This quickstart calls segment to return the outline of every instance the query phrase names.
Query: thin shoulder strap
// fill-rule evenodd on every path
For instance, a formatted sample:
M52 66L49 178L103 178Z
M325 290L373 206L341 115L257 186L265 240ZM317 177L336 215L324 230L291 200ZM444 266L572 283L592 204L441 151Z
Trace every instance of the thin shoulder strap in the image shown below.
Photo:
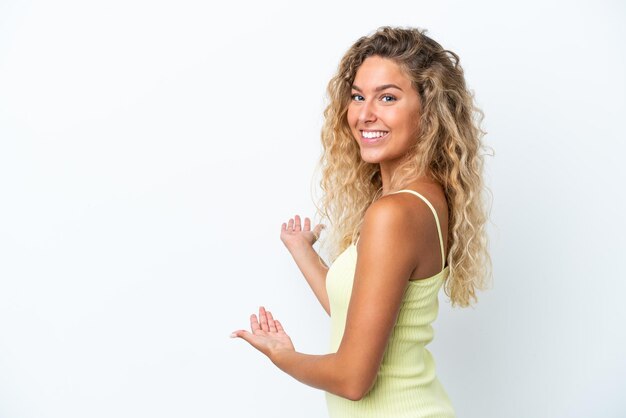
M391 194L403 192L408 192L417 196L423 200L430 208L434 215L436 222L440 243L441 252L442 258L442 270L445 266L444 246L441 229L439 219L436 211L432 204L425 197L419 193L415 191L407 189L403 189L392 193Z

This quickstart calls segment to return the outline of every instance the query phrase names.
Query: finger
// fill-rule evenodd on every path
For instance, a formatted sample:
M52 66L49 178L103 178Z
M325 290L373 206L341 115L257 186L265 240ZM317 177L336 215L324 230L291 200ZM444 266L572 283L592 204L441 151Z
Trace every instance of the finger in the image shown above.
M294 220L292 219L291 218L288 222L287 230L288 228L288 230L292 230L294 225Z
M267 320L266 312L263 306L262 305L259 309L260 326L263 331L269 332L269 326Z
M248 331L245 330L237 330L233 332L230 335L231 338L242 338L242 334L243 334Z
M284 332L284 330L281 323L277 320L274 321L278 332Z
M254 346L253 342L252 341L253 334L245 330L238 330L230 334L231 339L232 338L240 338L246 341L252 345Z
M310 229L310 219L307 217L306 216L304 223L304 229L305 231L309 231Z
M250 315L250 319L251 329L253 333L256 333L261 330L259 323L255 314Z
M270 332L277 332L277 328L275 324L275 321L270 311L267 311L268 323Z
M286 229L286 223L283 223L282 226L282 230L285 231Z
M296 231L300 231L301 229L301 220L299 216L299 215L296 214L295 217L295 229Z

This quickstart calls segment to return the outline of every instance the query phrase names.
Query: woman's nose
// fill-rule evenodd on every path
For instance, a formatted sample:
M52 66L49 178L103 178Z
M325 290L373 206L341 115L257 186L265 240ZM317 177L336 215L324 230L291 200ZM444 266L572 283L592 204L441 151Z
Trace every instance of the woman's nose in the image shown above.
M375 121L376 119L375 109L374 109L372 104L368 102L364 102L361 107L360 109L359 116L359 121L362 123Z

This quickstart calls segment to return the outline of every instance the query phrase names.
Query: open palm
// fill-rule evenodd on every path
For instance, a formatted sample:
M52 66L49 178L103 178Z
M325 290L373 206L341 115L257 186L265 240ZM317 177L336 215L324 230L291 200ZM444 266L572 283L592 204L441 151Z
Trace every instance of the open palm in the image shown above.
M322 224L317 225L311 230L311 223L309 218L305 217L303 226L302 224L300 216L296 214L294 218L290 219L287 223L282 224L280 239L289 250L302 244L313 245L319 237L321 232L326 226Z
M254 313L250 317L250 322L252 333L245 330L238 330L230 334L232 338L238 337L243 339L249 343L255 348L270 358L272 353L284 350L296 351L289 336L285 332L280 322L274 319L270 311L266 311L262 305L259 310L259 314L260 322Z

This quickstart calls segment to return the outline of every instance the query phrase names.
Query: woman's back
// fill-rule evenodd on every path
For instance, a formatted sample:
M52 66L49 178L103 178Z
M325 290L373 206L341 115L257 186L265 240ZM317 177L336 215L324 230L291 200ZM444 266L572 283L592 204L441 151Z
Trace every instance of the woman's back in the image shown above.
M445 255L442 261L442 270L433 276L423 279L410 281L404 294L397 319L390 336L375 383L368 393L360 400L354 401L326 392L326 399L330 418L369 417L441 417L449 418L455 416L451 402L436 376L434 359L425 346L433 340L433 330L431 324L438 316L438 293L449 271L445 264ZM330 351L334 353L339 347L343 336L357 260L357 246L353 243L337 258L329 270L326 281L326 288L329 296L331 316L331 334ZM418 196L431 208L437 224L441 253L444 254L443 238L437 213L429 201L420 194L412 190L400 190Z

